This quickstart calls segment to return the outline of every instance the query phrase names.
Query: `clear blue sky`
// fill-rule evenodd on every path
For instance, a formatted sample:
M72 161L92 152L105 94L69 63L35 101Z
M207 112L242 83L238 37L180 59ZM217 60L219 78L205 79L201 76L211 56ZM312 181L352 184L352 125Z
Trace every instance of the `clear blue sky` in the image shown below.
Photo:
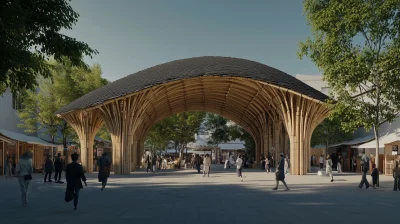
M173 60L199 56L228 56L248 59L263 63L293 75L298 74L319 74L318 70L314 64L307 59L301 60L297 58L298 42L303 41L311 34L303 13L303 8L301 0L195 0L73 0L71 4L74 10L80 14L79 22L71 30L64 33L85 42L100 52L92 60L86 60L90 64L96 62L102 66L104 77L112 81L152 66Z

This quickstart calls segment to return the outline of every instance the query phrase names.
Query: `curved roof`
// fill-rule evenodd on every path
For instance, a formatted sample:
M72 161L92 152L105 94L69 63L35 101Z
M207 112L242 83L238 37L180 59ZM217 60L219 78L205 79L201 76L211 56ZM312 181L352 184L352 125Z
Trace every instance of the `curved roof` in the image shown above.
M263 64L245 59L226 57L204 56L173 61L158 65L152 67L127 76L108 84L85 95L58 110L56 114L61 114L80 109L89 108L103 103L109 100L124 96L136 92L143 90L150 87L182 79L193 78L204 76L227 76L248 78L276 85L291 90L318 100L324 101L329 98L320 92L307 85L294 77L288 74Z

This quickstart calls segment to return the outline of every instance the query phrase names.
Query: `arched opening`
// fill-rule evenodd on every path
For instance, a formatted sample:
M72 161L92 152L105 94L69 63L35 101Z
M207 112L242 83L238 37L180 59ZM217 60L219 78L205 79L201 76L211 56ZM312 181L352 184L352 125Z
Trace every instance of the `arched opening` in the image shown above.
M234 122L219 115L211 113L207 113L199 111L193 111L176 114L155 124L146 135L144 152L138 152L141 157L140 166L148 166L142 162L147 160L147 155L162 157L168 159L168 167L173 164L178 168L182 166L189 167L193 167L194 154L209 154L213 164L219 164L224 163L228 154L237 157L239 153L245 155L249 162L255 161L255 142L252 136L243 128Z

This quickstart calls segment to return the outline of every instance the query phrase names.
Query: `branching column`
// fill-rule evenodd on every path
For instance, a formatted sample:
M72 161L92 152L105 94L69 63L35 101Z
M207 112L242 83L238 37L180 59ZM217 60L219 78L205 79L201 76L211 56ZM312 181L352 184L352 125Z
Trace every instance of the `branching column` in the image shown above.
M66 120L76 132L79 138L80 142L80 160L84 170L88 173L93 173L94 164L93 163L93 154L94 148L93 150L94 140L95 136L103 124L103 120L102 120L100 112L97 110L92 110L90 111L82 111L69 114L62 115L62 118Z
M139 94L109 103L100 107L104 121L110 132L113 145L113 160L114 172L117 174L130 174L131 171L135 169L137 151L136 150L137 143L134 134L140 124L141 117L143 112L142 108L146 107L145 99L147 92Z
M303 97L295 93L288 90L272 89L272 91L278 100L276 101L282 110L286 128L288 132L290 141L290 157L291 173L297 175L303 175L307 174L308 168L308 158L311 136L314 125L320 121L328 115L328 109L323 103Z

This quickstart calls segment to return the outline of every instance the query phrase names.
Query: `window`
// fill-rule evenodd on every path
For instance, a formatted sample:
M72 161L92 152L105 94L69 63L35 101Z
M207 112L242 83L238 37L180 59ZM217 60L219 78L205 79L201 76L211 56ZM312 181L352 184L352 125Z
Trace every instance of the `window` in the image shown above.
M12 105L13 109L18 110L22 109L22 98L20 93L13 93L12 96Z

